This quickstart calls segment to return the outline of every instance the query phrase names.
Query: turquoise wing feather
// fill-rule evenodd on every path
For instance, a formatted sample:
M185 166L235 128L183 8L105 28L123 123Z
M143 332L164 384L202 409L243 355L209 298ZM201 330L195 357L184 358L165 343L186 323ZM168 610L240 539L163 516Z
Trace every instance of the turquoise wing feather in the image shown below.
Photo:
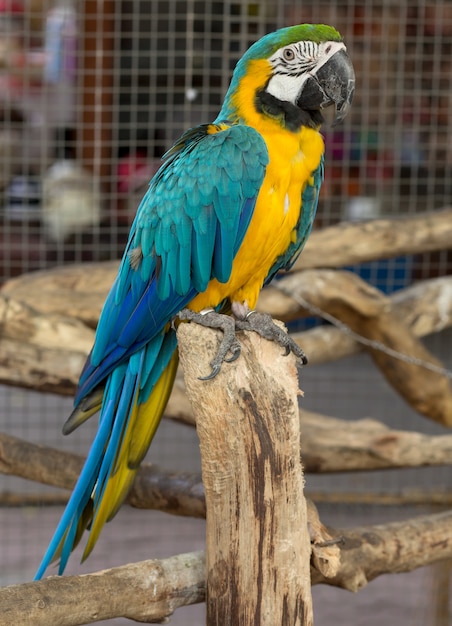
M224 282L229 279L233 260L247 230L264 176L268 159L266 146L261 136L252 128L242 125L233 125L208 135L211 124L189 130L167 154L164 164L151 182L149 189L138 209L117 278L102 311L91 356L83 373L75 401L75 405L100 383L117 363L128 357L160 333L171 319L199 293L204 291L212 277ZM131 258L139 258L135 266L131 266Z
M268 157L264 140L253 128L229 124L198 126L187 132L167 154L138 209L116 280L107 298L99 320L95 343L81 376L74 404L76 408L63 429L67 434L101 408L98 430L77 483L36 575L40 579L51 561L60 556L59 574L63 572L70 554L88 525L91 533L83 557L89 554L104 523L113 517L126 494L137 469L151 442L170 392L177 365L176 334L168 322L198 294L206 289L210 280L228 281L233 260L245 236L265 173Z

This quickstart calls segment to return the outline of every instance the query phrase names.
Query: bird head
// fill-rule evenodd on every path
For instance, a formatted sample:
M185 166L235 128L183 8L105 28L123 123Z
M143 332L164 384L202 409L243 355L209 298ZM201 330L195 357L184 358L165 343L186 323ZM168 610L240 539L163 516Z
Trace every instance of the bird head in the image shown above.
M347 114L353 98L355 82L354 69L340 34L332 26L303 24L278 30L265 36L252 45L237 64L222 112L246 120L250 105L260 115L276 119L290 130L296 130L303 126L318 128L323 122L322 110L335 105L335 123L341 122Z

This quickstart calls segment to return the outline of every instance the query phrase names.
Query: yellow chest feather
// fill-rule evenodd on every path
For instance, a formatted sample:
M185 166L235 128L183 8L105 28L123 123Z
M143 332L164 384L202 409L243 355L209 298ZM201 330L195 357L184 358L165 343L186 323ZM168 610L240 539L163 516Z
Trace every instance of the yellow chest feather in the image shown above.
M254 109L251 95L256 89L255 81L263 79L257 75L259 67L250 79L244 79L237 93L245 122L256 129L265 140L269 155L269 162L264 180L258 196L253 216L243 242L234 260L231 276L227 283L222 284L215 280L211 281L205 293L197 296L190 305L193 311L216 305L226 298L239 302L246 302L250 308L254 308L262 285L270 269L278 257L286 252L294 237L294 229L298 222L302 208L301 196L305 187L312 179L312 175L319 165L324 149L323 139L317 130L303 127L296 133L290 131L281 126L278 120L263 117Z

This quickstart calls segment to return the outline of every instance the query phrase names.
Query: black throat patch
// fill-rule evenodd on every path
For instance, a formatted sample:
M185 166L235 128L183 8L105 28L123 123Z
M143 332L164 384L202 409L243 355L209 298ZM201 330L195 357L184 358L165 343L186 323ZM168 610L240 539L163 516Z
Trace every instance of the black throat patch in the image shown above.
M256 110L260 113L280 121L281 125L293 132L299 131L302 125L311 128L318 128L324 121L322 114L319 110L303 110L289 102L280 100L262 89L256 92L255 101Z

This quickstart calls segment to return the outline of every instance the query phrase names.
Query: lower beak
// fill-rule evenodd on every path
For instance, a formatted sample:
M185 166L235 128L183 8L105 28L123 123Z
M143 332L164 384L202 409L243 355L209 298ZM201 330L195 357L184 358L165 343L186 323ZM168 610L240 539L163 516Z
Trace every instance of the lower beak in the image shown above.
M346 50L339 50L315 72L310 73L302 88L297 100L297 106L304 110L320 110L335 104L336 112L334 125L343 121L349 111L354 94L355 84L354 69Z

